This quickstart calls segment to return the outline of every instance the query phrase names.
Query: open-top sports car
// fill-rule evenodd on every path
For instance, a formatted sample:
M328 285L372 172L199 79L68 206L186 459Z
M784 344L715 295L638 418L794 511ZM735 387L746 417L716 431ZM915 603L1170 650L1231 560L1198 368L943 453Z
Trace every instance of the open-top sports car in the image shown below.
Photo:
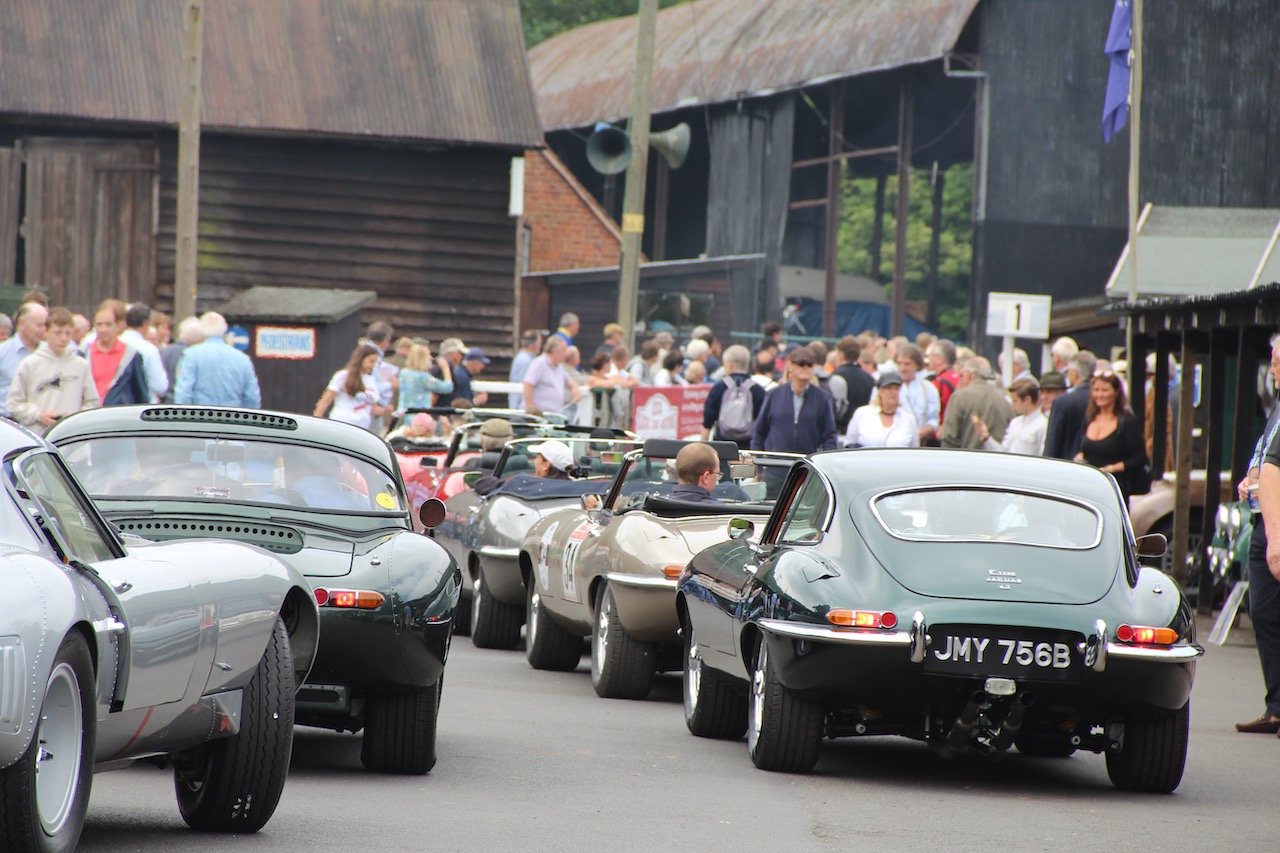
M546 515L528 530L520 549L519 562L527 595L527 658L534 668L567 671L576 668L582 654L582 637L591 636L591 671L594 690L604 698L645 698L657 672L681 669L679 626L675 605L676 580L694 553L728 538L726 523L733 515L764 522L792 463L798 458L795 454L742 452L734 442L710 442L720 458L721 477L707 501L692 502L669 497L677 482L674 468L676 456L689 442L650 438L640 450L629 453L606 493L589 502L600 508L568 507Z
M470 603L470 635L477 648L513 649L518 645L524 620L526 593L517 560L519 547L528 528L548 513L567 506L580 506L583 494L602 492L622 463L623 454L638 447L638 441L589 437L585 429L561 427L554 438L568 446L575 462L571 480L551 480L534 476L534 447L551 436L512 440L505 446L491 474L476 472L468 476L476 486L445 500L445 521L435 529L435 536L452 554L465 575L466 588L460 612Z
M331 420L260 411L206 407L142 406L94 409L62 419L49 434L106 517L121 529L159 542L210 536L258 544L303 573L312 585L324 628L312 673L298 695L297 721L301 724L363 733L361 757L366 768L380 772L422 774L434 766L436 722L443 674L461 579L456 566L439 545L411 529L408 503L393 454L386 443L365 430Z
M749 756L762 769L804 772L815 766L823 737L897 734L926 741L941 752L999 755L1013 746L1032 755L1068 755L1079 748L1105 754L1109 777L1121 789L1168 792L1178 787L1185 763L1194 661L1204 651L1195 644L1193 615L1177 584L1159 570L1142 565L1115 479L1086 465L1004 454L916 449L868 449L819 453L794 466L757 544L738 538L698 553L680 580L677 601L685 639L684 700L687 726L696 735L735 738L747 731ZM1143 539L1153 557L1163 553L1163 536ZM734 535L745 537L752 524L733 520Z
M302 576L265 551L243 544L205 540L161 545L118 533L103 519L49 444L8 422L0 421L3 491L0 500L5 542L0 549L0 761L0 849L19 851L69 851L75 847L84 822L93 774L148 759L173 768L179 811L188 825L204 831L254 832L269 820L283 791L292 745L295 690L307 673L316 650L319 619L310 588Z

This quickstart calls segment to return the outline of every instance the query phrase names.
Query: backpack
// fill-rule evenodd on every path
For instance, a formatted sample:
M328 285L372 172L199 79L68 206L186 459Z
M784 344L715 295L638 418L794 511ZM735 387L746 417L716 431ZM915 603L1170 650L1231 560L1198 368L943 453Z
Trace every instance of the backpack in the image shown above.
M737 441L744 441L750 439L753 431L755 417L754 412L754 401L751 388L753 384L751 377L736 383L731 377L726 377L724 394L721 400L716 424L717 436L722 439Z

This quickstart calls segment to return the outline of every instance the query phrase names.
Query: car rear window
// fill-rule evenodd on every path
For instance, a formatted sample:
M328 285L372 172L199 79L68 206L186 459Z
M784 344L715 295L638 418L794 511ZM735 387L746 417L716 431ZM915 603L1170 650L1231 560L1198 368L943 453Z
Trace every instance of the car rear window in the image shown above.
M225 437L154 434L130 437L100 437L69 444L62 448L63 457L86 489L96 499L167 499L288 505L295 507L356 512L404 513L406 500L392 476L370 463L328 448L258 440L230 439Z
M872 502L873 512L886 531L898 538L919 541L997 541L1056 548L1087 549L1096 546L1101 538L1101 516L1096 510L1083 504L1048 495L970 488L900 490L878 496Z

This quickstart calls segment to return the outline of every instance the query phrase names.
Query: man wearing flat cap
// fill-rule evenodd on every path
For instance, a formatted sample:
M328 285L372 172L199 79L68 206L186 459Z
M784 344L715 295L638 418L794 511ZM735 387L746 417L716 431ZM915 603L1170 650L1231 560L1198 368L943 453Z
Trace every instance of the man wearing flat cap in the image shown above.
M441 342L439 354L449 362L453 379L454 389L450 399L456 399L461 398L474 403L474 394L471 382L471 373L464 364L465 357L469 354L469 350L461 340L456 338L448 338Z
M940 442L943 448L982 449L984 442L975 423L975 417L986 425L989 434L997 443L1002 440L1008 425L1013 416L1013 412L1001 389L994 384L994 375L989 361L982 357L973 357L961 366L959 386L950 398L941 431Z

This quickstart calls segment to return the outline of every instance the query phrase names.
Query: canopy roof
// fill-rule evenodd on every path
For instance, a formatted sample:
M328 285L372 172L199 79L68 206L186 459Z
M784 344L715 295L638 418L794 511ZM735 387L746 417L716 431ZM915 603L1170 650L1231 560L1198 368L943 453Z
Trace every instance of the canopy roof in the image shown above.
M1207 297L1252 290L1269 283L1280 281L1280 253L1275 250L1280 235L1280 210L1264 209L1159 206L1148 204L1140 217L1137 230L1138 281L1137 292L1138 299ZM1106 286L1106 295L1113 299L1128 300L1131 280L1131 250L1126 246Z
M660 11L657 22L652 113L657 114L687 107L756 97L874 71L937 60L953 49L979 0L697 0ZM628 114L638 21L632 16L587 25L547 40L530 51L529 62L544 128L550 130L620 119Z

